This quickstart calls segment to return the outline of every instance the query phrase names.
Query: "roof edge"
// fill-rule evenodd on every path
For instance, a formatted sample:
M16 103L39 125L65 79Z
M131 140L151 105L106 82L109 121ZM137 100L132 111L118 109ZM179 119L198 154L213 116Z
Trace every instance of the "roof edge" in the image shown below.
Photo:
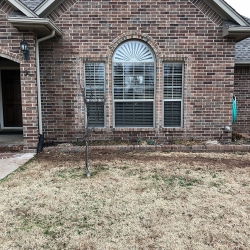
M235 61L235 66L248 66L246 65L250 66L250 60L246 60L244 61Z
M229 20L234 21L237 23L241 26L249 26L249 23L235 10L227 3L223 0L202 0L215 11L225 20Z
M61 4L64 0L47 0L43 1L40 5L36 7L34 11L37 15L41 17L45 17L49 15L53 10Z
M241 26L227 27L224 23L223 28L223 36L229 38L235 38L235 41L238 42L247 38L250 37L250 26Z

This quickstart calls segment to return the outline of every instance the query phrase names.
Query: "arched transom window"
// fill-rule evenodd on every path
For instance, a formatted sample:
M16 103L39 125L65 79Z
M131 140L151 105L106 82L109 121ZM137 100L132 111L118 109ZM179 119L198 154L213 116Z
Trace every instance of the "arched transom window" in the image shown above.
M120 45L116 50L113 56L113 90L114 112L114 127L154 127L154 108L155 62L155 58L152 51L145 43L135 40L130 40Z

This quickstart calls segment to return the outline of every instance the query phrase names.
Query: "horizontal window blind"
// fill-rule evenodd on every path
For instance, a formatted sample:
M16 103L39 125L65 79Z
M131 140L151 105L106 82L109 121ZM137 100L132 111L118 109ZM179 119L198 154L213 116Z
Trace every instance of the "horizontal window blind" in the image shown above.
M104 103L100 102L89 102L87 105L88 112L89 116L86 118L88 118L88 122L89 126L98 127L104 127Z
M115 126L118 127L152 127L153 125L153 101L145 101L143 102L115 102Z
M105 104L104 106L105 93L104 88L105 90L105 80L104 67L104 63L96 62L88 62L90 63L85 63L85 72L84 76L85 80L85 95L87 103L86 103L88 126L104 127L104 112Z
M164 74L163 79L164 77L163 86L163 96L164 102L163 100L164 117L163 122L164 120L164 127L181 127L182 125L182 116L183 110L182 112L183 92L183 64L181 63L164 63Z
M114 109L115 113L114 118L115 127L154 127L154 113L155 65L155 60L153 52L146 43L136 40L130 40L121 44L116 50L113 56L113 93Z
M86 97L92 99L103 99L104 93L104 63L85 63L85 87Z
M181 101L164 101L164 127L180 127L181 125L181 112Z

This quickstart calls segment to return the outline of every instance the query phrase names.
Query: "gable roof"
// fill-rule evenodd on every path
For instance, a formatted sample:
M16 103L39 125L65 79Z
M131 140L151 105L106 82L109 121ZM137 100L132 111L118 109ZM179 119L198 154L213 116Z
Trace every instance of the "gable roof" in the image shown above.
M16 9L14 10L18 10L20 11L25 15L28 17L38 17L29 7L20 1L18 0L5 0L9 3Z
M237 25L244 26L249 26L250 24L246 21L242 15L241 15L225 1L223 0L203 0L205 3L221 16L223 20L228 21L230 21L236 23Z
M9 23L10 23L21 32L22 31L31 30L37 34L38 38L44 37L49 35L53 33L54 31L56 36L60 36L62 35L62 31L49 19L45 18L41 18L30 8L36 8L38 4L47 1L48 0L35 0L31 1L25 0L5 0L8 2L16 9L8 19Z
M30 9L33 10L39 5L43 2L45 1L43 0L20 0L20 2L21 2L25 5Z
M223 36L226 37L235 39L237 42L249 37L250 37L250 22L242 16L225 1L223 0L201 0L206 4L212 9L220 16L221 16L224 21L223 28ZM18 10L25 14L29 18L39 18L37 17L43 18L49 15L57 6L61 4L65 0L5 0L14 6ZM17 22L15 20L15 27L19 27Z

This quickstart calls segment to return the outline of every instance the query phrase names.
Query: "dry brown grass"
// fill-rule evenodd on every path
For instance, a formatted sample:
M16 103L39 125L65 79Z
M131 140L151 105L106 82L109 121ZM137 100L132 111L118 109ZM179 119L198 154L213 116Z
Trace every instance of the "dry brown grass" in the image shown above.
M196 154L174 153L130 153L92 152L90 164L92 173L92 177L88 179L85 177L83 157L79 154L62 154L43 153L24 167L7 178L0 183L0 249L108 249L198 249L202 250L215 249L250 249L250 154Z

